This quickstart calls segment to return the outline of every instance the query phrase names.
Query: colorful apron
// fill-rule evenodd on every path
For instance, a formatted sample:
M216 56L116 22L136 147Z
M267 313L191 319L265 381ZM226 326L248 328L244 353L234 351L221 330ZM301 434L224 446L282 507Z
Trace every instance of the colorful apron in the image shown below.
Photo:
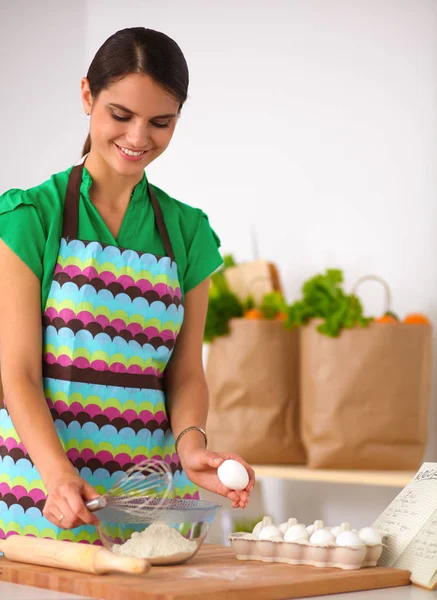
M196 486L187 479L177 455L166 409L164 374L182 324L184 311L175 258L159 204L149 185L149 195L154 211L156 225L168 256L163 257L77 239L79 201L83 167L81 163L73 168L69 178L64 211L63 233L54 276L43 316L43 387L58 434L68 457L81 476L100 493L107 491L128 468L146 458L163 457L171 467L173 474L173 498L199 498ZM96 527L82 526L69 531L58 528L42 516L46 491L40 476L18 436L6 408L0 410L0 539L16 534L99 544Z

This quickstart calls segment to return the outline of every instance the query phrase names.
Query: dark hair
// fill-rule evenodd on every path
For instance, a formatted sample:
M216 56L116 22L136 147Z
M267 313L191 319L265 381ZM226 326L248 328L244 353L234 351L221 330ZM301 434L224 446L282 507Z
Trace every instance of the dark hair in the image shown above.
M109 37L99 49L91 63L87 75L92 95L95 98L112 83L130 74L139 73L148 75L164 89L180 101L179 112L187 98L189 79L188 67L184 55L176 42L165 34L154 30L140 27L122 29ZM82 151L82 156L90 152L91 144L90 135L88 135Z

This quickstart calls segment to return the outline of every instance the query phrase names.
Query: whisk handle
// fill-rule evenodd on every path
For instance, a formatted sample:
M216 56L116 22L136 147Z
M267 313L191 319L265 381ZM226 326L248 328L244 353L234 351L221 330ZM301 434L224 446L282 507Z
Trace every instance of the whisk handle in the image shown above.
M106 507L108 503L106 498L105 496L101 496L99 497L89 501L85 504L87 508L90 512L95 512L95 511Z

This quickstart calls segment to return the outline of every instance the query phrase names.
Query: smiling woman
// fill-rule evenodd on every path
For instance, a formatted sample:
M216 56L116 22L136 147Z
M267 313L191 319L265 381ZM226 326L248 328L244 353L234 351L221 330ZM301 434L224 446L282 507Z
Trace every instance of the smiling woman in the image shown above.
M0 296L0 355L6 407L0 410L0 537L19 534L97 543L96 518L86 509L85 502L108 490L131 465L158 455L172 467L175 497L198 498L198 486L231 498L234 506L246 507L255 473L238 457L206 450L207 389L202 364L202 345L207 305L209 277L221 264L219 240L202 211L177 201L149 183L144 168L163 153L170 142L187 95L188 69L180 47L165 34L144 28L129 28L115 33L99 49L81 85L82 103L90 119L90 132L79 163L30 190L10 190L0 197L0 277L8 291ZM244 490L236 491L225 487L217 477L217 467L227 458L234 458L246 466L250 481Z

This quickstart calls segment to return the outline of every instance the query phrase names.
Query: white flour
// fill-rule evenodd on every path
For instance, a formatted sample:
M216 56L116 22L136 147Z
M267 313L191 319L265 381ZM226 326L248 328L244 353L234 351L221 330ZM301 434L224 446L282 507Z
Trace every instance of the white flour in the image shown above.
M238 580L245 579L253 576L249 571L249 573L243 569L238 569L233 568L225 569L221 568L218 572L211 569L206 570L202 570L197 568L192 568L180 575L186 578L204 578L224 580Z
M151 525L141 532L134 532L129 540L120 545L117 544L112 547L113 553L124 556L143 558L152 558L164 556L169 556L180 553L191 553L195 551L197 546L196 542L185 539L178 531L164 523L157 522Z

